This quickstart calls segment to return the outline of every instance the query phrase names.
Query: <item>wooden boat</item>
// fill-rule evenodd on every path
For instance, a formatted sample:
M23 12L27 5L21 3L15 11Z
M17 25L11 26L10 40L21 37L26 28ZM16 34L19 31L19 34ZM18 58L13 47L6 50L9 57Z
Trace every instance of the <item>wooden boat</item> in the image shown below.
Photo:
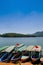
M26 52L27 50L29 54L29 58L31 58L31 51L34 46L33 45L29 45L28 47L27 45Z
M27 62L25 61L29 60L29 52L27 51L22 51L21 62Z
M32 63L38 62L40 60L41 54L41 47L37 45L38 46L34 46L31 53L31 57Z
M15 47L16 46L11 46L9 47L3 51L1 52L4 53L0 58L0 61L5 61L10 54L11 52L12 54L12 52Z
M22 53L21 62L25 62L29 60L30 60L30 54L31 48L33 48L32 44L31 46L26 47L24 51L22 51Z
M10 61L11 62L16 62L21 59L21 52L18 52L14 54Z
M6 53L2 51L6 50L5 49L9 47L10 46L5 46L1 48L0 49L0 59L1 59L1 57ZM0 61L1 61L1 60L0 60Z

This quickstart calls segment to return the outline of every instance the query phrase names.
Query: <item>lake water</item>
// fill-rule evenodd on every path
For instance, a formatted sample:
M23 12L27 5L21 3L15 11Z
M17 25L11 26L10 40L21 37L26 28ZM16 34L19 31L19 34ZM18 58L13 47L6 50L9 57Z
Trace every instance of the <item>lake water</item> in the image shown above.
M1 38L0 36L0 47L6 46L7 44L7 46L11 45L15 45L17 43L21 43L27 45L40 45L43 49L43 37L29 37L17 38Z

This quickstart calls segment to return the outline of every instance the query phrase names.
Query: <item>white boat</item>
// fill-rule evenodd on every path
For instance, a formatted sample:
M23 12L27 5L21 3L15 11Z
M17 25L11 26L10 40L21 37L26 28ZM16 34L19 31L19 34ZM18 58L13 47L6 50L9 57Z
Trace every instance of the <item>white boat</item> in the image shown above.
M31 57L32 63L38 62L40 60L41 54L41 46L37 45L38 46L34 46L31 53Z
M33 45L30 45L29 47L28 45L22 53L21 62L24 62L30 60L30 58L31 52L30 54L32 47L33 49Z
M29 56L31 59L31 52L34 46L33 45L29 45L26 49L27 52L28 50Z

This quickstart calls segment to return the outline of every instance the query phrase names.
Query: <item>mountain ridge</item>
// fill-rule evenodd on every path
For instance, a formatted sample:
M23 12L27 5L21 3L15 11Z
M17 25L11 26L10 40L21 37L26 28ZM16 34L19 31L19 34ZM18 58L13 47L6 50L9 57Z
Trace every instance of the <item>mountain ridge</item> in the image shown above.
M0 34L0 37L43 37L43 31L39 31L32 34L26 34L14 33L8 33Z

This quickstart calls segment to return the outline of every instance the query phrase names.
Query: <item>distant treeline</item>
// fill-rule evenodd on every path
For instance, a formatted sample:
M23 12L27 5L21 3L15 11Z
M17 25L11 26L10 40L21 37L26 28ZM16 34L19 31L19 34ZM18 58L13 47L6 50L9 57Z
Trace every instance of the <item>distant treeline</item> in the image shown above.
M37 32L33 34L22 34L14 33L10 33L0 34L0 37L43 37L43 31L41 32Z
M0 37L37 37L34 35L29 35L23 34L11 33L7 33L0 35Z

